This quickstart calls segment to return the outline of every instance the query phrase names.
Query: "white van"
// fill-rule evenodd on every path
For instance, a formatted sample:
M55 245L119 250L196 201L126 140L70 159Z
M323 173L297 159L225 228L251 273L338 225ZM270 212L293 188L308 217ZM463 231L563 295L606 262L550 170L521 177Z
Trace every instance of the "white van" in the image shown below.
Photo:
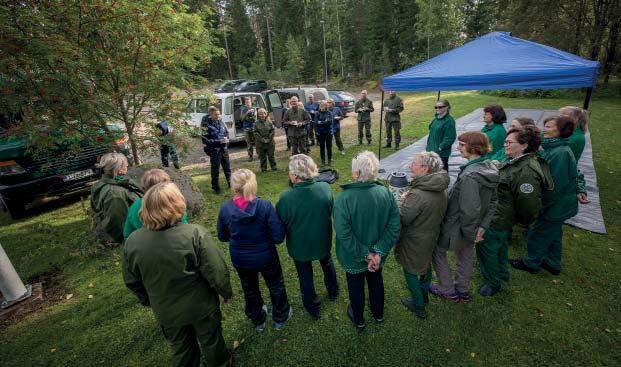
M188 125L200 128L203 116L207 115L208 109L212 105L218 107L221 112L221 117L228 129L231 142L244 141L244 136L243 123L240 118L241 108L244 104L244 99L249 96L252 100L252 106L257 109L264 108L269 112L271 118L275 125L279 127L281 123L283 105L277 91L267 91L262 94L250 92L228 93L218 93L214 94L216 99L212 104L207 97L197 97L190 102L187 108L188 118L185 120Z

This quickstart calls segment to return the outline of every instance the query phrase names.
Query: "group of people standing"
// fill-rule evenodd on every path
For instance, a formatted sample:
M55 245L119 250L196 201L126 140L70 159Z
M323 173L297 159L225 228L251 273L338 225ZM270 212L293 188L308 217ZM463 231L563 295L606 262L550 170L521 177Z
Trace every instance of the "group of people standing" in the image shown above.
M296 267L303 306L313 319L320 319L322 302L313 283L313 262L319 261L329 302L337 299L340 289L332 256L332 239L335 232L335 256L345 274L349 304L346 313L359 332L365 330L364 307L368 304L375 323L384 322L383 266L393 246L397 262L402 266L409 295L400 302L420 319L428 317L429 294L451 301L469 302L475 251L484 282L477 291L482 296L493 296L501 290L501 282L509 280L508 266L535 274L542 268L555 276L562 272L562 223L577 213L578 202L587 202L583 179L577 167L587 129L586 111L568 106L544 121L543 134L530 119L516 117L505 131L506 115L500 106L485 107L485 128L457 135L448 100L440 100L435 103L436 116L431 123L427 151L414 155L410 167L412 180L406 193L396 197L378 180L379 161L371 151L360 152L352 161L351 182L341 185L342 192L334 199L330 185L315 180L319 170L310 156L296 153L290 158L288 172L291 189L282 193L276 205L258 197L256 174L246 169L225 172L233 197L222 204L217 219L218 240L229 243L230 260L240 280L245 299L245 314L258 332L264 331L270 313L276 330L282 330L293 315L276 246L286 240L287 251ZM150 305L172 349L174 365L197 365L202 357L210 365L230 365L231 355L223 340L219 296L228 304L233 298L228 266L219 248L201 225L187 224L185 202L178 188L162 170L151 170L144 175L141 188L126 177L127 162L123 155L111 152L99 162L105 176L93 189L92 205L95 216L102 221L104 230L121 243L125 226L122 266L125 282L144 305ZM512 229L516 224L528 229L526 254L522 258L509 260L508 247ZM461 157L467 160L449 191L448 161L455 138ZM227 143L226 127L210 123L213 134L207 139L211 149L218 149ZM271 311L261 294L258 275L264 278L270 294ZM289 121L299 122L307 112L300 107ZM455 252L455 275L450 272L448 251ZM220 121L216 109L210 111L211 121ZM438 282L432 285L432 269ZM365 282L369 300L365 303Z

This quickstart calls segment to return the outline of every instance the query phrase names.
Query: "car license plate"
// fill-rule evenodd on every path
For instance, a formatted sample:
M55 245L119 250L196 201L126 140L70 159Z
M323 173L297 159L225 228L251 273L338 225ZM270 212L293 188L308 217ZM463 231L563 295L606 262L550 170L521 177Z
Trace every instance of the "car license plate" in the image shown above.
M64 182L74 181L82 179L88 177L92 176L96 173L91 169L87 169L87 170L80 171L69 174L64 176L63 179Z

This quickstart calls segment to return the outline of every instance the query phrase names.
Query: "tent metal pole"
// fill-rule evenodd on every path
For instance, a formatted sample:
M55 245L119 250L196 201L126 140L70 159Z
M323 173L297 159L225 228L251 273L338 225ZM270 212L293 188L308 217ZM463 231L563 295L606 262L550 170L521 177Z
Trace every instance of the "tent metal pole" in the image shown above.
M382 126L384 111L384 90L382 90L381 98L380 113L380 122L379 137L378 158L381 162L381 158L382 138ZM383 173L386 171L380 167L379 172L379 173Z
M440 93L442 92L438 91L437 97L437 101L441 100L440 99Z
M589 108L591 98L593 90L593 88L589 87L591 88L587 88L585 99L583 105L583 109L588 110Z

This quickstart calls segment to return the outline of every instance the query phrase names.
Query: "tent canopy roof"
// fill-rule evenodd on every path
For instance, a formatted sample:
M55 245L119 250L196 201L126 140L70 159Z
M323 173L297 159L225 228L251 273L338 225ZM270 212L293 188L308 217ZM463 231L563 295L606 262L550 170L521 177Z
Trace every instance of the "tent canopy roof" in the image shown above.
M384 78L381 89L399 91L484 90L495 89L548 89L594 87L598 76L599 62L585 59L551 47L514 37L508 32L492 32L413 67Z

